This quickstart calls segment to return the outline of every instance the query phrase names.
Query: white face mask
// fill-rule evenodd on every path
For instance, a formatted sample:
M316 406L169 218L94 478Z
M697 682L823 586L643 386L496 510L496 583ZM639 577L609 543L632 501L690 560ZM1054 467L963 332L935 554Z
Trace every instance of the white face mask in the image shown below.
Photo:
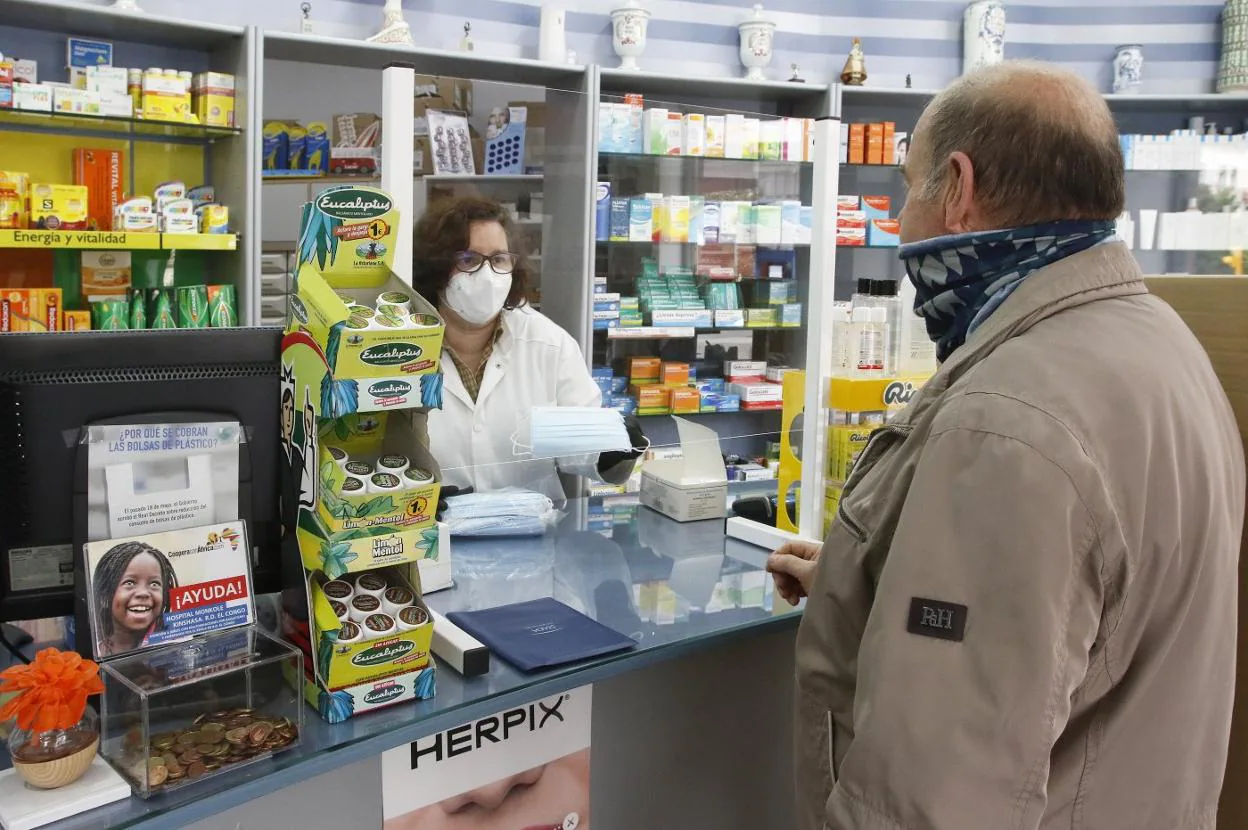
M484 325L492 320L501 311L512 288L512 274L496 274L488 264L483 263L482 267L471 273L458 272L452 276L451 280L444 292L443 299L452 310L467 322L474 325Z

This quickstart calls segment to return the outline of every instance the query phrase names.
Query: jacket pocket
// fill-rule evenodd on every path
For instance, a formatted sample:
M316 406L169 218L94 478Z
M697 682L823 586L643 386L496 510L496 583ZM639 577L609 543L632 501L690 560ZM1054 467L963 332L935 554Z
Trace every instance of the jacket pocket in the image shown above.
M911 430L910 425L885 425L872 432L866 446L855 463L843 488L837 509L838 521L860 542L865 542L869 534L869 528L865 521L866 517L850 503L852 495L864 479L879 463L889 451L903 442Z
M827 804L835 783L833 754L834 750L832 712L810 693L799 689L798 693L795 738L797 745L795 754L799 825L802 830L817 830L824 826Z

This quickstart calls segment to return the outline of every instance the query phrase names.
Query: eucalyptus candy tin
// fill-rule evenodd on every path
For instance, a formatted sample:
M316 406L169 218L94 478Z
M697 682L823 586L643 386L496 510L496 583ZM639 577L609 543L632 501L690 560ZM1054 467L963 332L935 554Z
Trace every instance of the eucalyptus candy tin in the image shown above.
M374 471L373 465L369 462L357 460L347 462L344 466L344 470L349 474L355 476L364 477L371 476Z
M410 305L411 301L410 295L400 291L388 291L379 295L378 300L378 304L397 305Z
M376 465L379 472L389 473L398 476L408 469L410 465L410 461L406 456L398 454L389 454L380 456Z
M405 484L409 487L418 487L433 483L433 476L430 472L419 467L408 467L403 473Z

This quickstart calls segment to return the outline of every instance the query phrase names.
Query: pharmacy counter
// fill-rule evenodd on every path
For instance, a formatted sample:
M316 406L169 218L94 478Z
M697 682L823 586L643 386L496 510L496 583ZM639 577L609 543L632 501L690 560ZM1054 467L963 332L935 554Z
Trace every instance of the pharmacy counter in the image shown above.
M600 830L630 826L781 826L789 808L789 735L793 637L799 616L774 595L771 579L763 570L767 551L724 537L722 521L679 524L644 508L621 514L610 537L586 531L588 508L574 502L557 532L538 539L456 541L452 551L456 586L425 598L439 612L484 608L551 596L638 640L630 651L535 674L524 675L495 657L489 674L469 679L440 664L435 698L421 703L400 705L329 726L308 709L301 745L277 757L146 801L133 798L48 826L61 830L108 827L195 828L282 826L287 827L379 827L381 814L380 753L482 716L594 683L592 795L593 825ZM707 818L702 791L732 820L727 824L681 824L680 810ZM750 810L760 810L756 821L744 822Z

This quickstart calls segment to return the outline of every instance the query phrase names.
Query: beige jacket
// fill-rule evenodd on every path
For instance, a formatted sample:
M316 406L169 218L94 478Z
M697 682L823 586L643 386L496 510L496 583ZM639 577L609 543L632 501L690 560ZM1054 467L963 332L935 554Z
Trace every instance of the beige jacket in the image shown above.
M1226 756L1235 673L1237 565L1245 499L1244 456L1232 412L1204 351L1173 310L1147 292L1131 254L1112 242L1072 256L1035 273L957 350L902 414L874 433L847 483L798 634L797 768L799 825L804 830L995 830L1073 828L1092 830L1183 830L1213 827Z

